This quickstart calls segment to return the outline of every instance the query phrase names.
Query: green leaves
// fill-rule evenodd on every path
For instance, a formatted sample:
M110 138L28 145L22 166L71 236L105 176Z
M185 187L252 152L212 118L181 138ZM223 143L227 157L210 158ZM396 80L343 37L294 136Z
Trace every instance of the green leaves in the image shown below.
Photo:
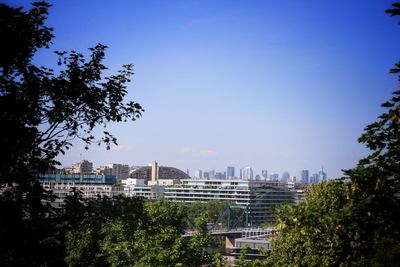
M22 182L27 179L12 173L16 169L28 169L43 173L57 164L56 157L70 147L72 140L82 140L87 148L92 144L104 144L109 149L112 144L117 145L117 139L112 134L107 132L102 136L95 137L94 129L98 127L106 128L110 122L134 121L142 116L144 110L140 104L133 101L126 101L127 87L133 73L133 65L125 64L115 75L105 76L104 72L107 68L103 63L107 46L100 43L89 49L90 54L87 58L81 53L74 51L66 52L56 50L58 71L45 67L38 67L33 64L32 59L37 50L49 46L53 37L51 28L44 26L50 5L44 2L36 2L31 10L26 12L19 8L12 8L4 4L0 4L0 34L4 40L0 46L0 129L6 129L0 133L1 158L5 160L0 172L0 183Z
M210 242L210 236L207 232L200 230L190 240L182 237L186 224L187 211L186 206L162 201L143 203L142 199L133 199L120 197L112 199L103 198L97 200L83 201L79 193L69 197L66 206L67 236L65 261L70 266L193 266L200 266L211 263L212 259L205 249ZM205 218L200 216L196 220L202 226Z

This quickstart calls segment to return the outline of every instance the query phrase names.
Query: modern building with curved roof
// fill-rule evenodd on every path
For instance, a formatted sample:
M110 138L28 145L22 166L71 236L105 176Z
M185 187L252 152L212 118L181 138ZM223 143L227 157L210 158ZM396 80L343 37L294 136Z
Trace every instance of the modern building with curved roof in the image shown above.
M158 166L157 162L153 162L151 166L145 166L139 167L134 170L130 173L130 178L137 179L144 179L146 184L150 181L154 182L160 180L175 180L190 179L190 176L188 175L184 172L176 168L172 167L162 166Z

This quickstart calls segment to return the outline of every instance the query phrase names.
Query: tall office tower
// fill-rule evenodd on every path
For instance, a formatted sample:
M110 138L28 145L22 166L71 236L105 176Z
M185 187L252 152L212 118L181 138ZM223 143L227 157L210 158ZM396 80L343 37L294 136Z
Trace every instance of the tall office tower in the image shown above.
M323 167L322 166L318 173L318 177L319 181L322 181L327 179L327 175L324 171Z
M270 175L269 178L271 181L278 181L279 179L279 174L275 173L274 173Z
M193 177L201 179L203 178L203 174L202 170L196 170L195 172L195 176Z
M242 175L242 179L248 180L252 180L253 178L253 171L251 167L245 167L244 169L243 167Z
M217 179L221 179L219 180L224 179L223 175L224 177L223 173L219 172L216 172L214 178Z
M228 166L227 169L226 175L226 179L233 179L235 176L235 168L231 166Z
M310 184L317 184L319 181L319 175L317 174L313 174L310 178Z
M209 173L210 172L204 172L203 175L204 180L205 179L209 179L210 178Z
M261 172L263 178L266 180L268 179L268 171L266 170L262 170L262 174Z
M239 178L242 179L243 179L243 168L240 169Z
M158 163L155 161L154 161L151 166L151 181L155 182L156 181L158 180Z
M210 179L214 179L215 177L215 169L211 170L209 172L209 177Z
M305 183L309 183L309 170L302 170L301 173L300 182Z
M189 177L190 176L189 173L189 169L187 167L186 172L186 173Z
M282 173L281 180L282 182L286 182L289 181L290 177L290 173L286 171Z
M278 181L279 179L279 174L275 173L274 173L269 176L269 177L271 181Z

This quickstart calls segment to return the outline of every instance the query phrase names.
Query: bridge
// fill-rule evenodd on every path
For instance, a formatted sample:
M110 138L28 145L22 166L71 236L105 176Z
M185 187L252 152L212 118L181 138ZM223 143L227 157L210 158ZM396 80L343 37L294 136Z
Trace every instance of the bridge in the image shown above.
M261 243L268 243L271 236L277 232L276 228L272 227L267 228L253 227L246 228L224 229L212 230L208 231L212 236L221 237L225 237L225 248L231 250L237 248L235 240L237 239L244 240L254 240L253 244L254 243ZM191 238L197 231L186 231L181 237L187 238Z
M226 249L235 249L235 239L248 240L263 240L262 242L269 243L269 238L276 232L276 228L272 227L267 228L255 227L249 227L249 210L248 206L242 205L229 205L226 210L219 218L216 223L210 223L207 232L215 237L225 237L225 245ZM188 229L181 237L187 238L191 238L197 231ZM227 216L226 227L221 224L222 220L226 215Z
M267 237L272 236L275 232L276 234L276 228L272 227L267 228L253 227L248 227L246 228L242 227L244 228L224 229L220 229L207 231L213 236L217 236L234 237L238 236L246 238L259 237ZM190 237L197 232L192 230L188 230L181 236L186 237Z

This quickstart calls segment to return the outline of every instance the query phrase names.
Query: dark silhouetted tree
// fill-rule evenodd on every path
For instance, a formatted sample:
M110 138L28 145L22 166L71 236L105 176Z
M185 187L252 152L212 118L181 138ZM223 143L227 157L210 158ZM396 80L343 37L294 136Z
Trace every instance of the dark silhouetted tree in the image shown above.
M35 2L30 10L26 11L22 8L15 8L2 3L0 5L0 149L0 265L7 266L59 265L63 243L59 222L60 216L42 200L49 200L50 195L42 190L36 179L37 175L57 165L56 157L70 147L72 140L82 140L87 146L93 143L104 144L109 148L112 143L117 144L115 137L105 129L102 136L96 138L92 131L98 126L106 128L108 123L134 120L140 117L143 110L139 103L125 101L127 83L133 74L132 65L124 65L118 73L107 77L102 74L106 68L102 63L104 59L106 46L99 44L90 49L90 54L88 58L77 52L56 52L58 59L57 71L33 64L32 59L38 49L50 47L53 36L51 28L44 25L50 5L44 2Z

